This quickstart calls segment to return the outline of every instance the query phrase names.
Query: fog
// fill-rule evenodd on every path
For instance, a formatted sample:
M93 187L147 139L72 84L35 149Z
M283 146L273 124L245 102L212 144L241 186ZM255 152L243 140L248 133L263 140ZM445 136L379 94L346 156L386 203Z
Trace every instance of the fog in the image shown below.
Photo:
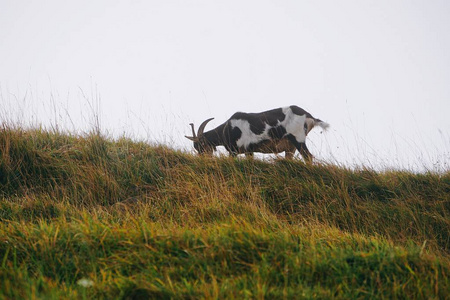
M315 128L308 136L307 145L317 160L349 166L366 166L378 169L396 169L449 171L450 164L450 2L446 1L79 1L23 1L1 0L0 8L0 121L34 127L39 126L77 133L86 133L98 125L104 134L113 137L125 136L151 143L162 143L177 149L193 151L192 143L183 136L190 134L190 121L198 125L207 118L214 117L207 130L224 123L235 111L256 112L295 104L332 125L327 133Z

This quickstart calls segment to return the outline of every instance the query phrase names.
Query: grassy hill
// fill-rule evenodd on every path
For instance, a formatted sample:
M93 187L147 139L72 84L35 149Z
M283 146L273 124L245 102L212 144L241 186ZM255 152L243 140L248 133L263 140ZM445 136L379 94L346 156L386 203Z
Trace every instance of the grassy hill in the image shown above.
M275 160L268 162L258 160L222 158L204 158L128 139L113 140L96 133L79 136L41 130L26 130L4 126L0 130L0 299L39 298L51 299L72 298L138 299L207 298L307 299L312 298L418 298L445 299L450 293L450 174L416 174L404 171L375 172L369 169L352 170L332 165L307 165L299 161Z

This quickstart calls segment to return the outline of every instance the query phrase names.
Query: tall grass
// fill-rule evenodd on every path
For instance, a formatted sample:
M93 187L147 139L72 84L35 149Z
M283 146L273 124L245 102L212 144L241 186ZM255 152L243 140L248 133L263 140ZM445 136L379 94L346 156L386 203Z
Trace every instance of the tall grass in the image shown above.
M183 298L428 298L444 298L449 294L450 208L450 173L414 173L403 171L378 172L365 168L354 170L327 164L308 165L300 161L232 159L227 157L207 158L123 138L113 140L96 131L82 136L40 129L26 130L3 125L0 135L0 298Z

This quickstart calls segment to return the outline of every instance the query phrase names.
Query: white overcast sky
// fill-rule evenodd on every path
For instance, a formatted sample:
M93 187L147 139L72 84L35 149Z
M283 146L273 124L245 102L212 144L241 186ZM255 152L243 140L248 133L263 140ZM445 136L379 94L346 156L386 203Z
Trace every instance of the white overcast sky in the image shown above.
M94 126L93 114L99 117L102 131L113 136L124 135L191 151L193 145L183 136L190 133L189 123L194 122L197 126L205 119L215 117L207 129L218 126L237 111L254 112L295 104L331 124L330 131L321 135L319 128L310 133L306 142L312 153L321 160L351 165L365 165L375 167L450 170L450 0L308 1L295 0L277 1L172 1L168 0L100 1L86 0L70 1L54 0L42 1L0 0L0 118L5 121L29 125L55 126L73 132L85 132Z

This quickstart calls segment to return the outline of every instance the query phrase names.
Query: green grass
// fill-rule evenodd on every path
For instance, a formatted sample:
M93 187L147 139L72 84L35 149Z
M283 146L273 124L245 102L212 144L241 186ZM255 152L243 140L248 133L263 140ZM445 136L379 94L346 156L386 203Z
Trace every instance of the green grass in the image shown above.
M450 213L450 172L417 174L405 171L378 172L364 168L353 170L331 165L308 165L298 161L275 160L268 162L257 160L201 157L124 138L113 140L96 133L79 136L42 130L25 130L4 125L0 131L0 299L25 298L58 299L65 298L144 299L197 298L318 299L380 298L445 299L450 293Z

